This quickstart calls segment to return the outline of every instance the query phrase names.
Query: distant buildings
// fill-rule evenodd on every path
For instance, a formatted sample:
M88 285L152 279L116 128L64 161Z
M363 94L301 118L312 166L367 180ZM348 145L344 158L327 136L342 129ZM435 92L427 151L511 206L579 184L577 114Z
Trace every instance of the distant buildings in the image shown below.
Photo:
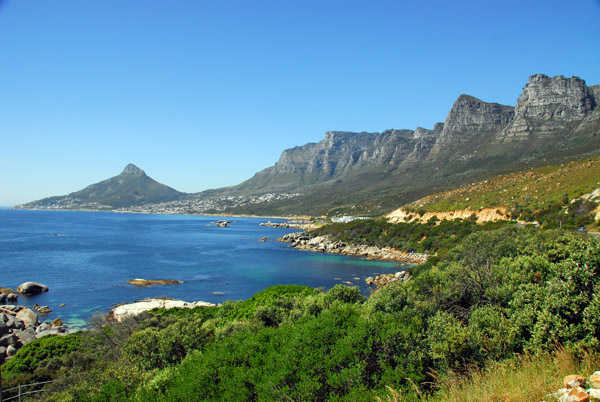
M372 219L369 217L365 217L347 216L341 216L343 217L339 217L331 218L331 221L335 223L347 223L356 220L365 220Z

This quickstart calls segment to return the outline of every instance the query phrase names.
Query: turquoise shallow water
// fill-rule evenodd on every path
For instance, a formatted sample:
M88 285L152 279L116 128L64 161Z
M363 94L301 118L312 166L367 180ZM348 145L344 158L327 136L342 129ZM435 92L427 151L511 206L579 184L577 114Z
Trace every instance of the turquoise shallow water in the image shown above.
M49 292L31 297L20 296L18 304L29 306L34 304L47 305L54 311L44 318L59 317L72 327L84 326L93 313L107 313L114 304L161 296L192 301L202 300L216 303L249 298L255 293L275 284L295 284L329 288L338 283L353 282L366 294L371 290L363 283L366 276L399 271L405 268L394 262L369 261L335 254L322 254L294 249L287 244L273 240L295 230L258 226L265 218L226 218L233 222L228 228L217 228L212 222L225 218L204 216L116 214L96 212L0 210L0 286L15 288L24 281L42 282L50 288ZM129 285L126 281L133 278L182 280L184 284L142 288ZM266 243L258 240L265 236L270 239Z

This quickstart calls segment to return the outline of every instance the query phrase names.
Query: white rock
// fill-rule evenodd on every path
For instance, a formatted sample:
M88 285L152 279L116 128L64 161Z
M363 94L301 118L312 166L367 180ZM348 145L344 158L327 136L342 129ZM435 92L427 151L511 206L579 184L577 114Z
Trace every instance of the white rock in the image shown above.
M595 399L600 399L600 389L597 389L591 388L586 391L590 397L597 398Z
M115 308L112 312L116 321L121 321L129 316L134 316L146 311L156 308L161 308L168 309L177 307L178 308L185 308L206 307L215 306L215 304L201 301L195 302L187 302L180 300L150 299L146 299L141 301L122 305Z

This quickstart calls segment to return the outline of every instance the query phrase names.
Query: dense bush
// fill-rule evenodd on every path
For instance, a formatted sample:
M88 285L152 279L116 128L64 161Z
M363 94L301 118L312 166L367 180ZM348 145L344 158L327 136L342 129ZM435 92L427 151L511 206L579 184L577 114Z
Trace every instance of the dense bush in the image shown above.
M533 211L525 210L518 206L514 208L513 215L519 219L531 222L537 222L545 228L556 228L575 229L589 225L594 223L594 217L591 213L597 206L596 202L579 199L570 202L567 196L560 202L554 202L537 211Z
M51 380L67 363L69 356L82 347L81 336L79 333L63 336L49 335L24 345L16 356L2 365L2 372L3 384L5 388L10 388L19 384L33 383Z
M410 252L428 253L433 254L437 252L450 249L462 239L471 233L479 231L487 231L495 229L508 224L504 222L490 222L479 226L473 219L457 220L442 220L433 218L427 223L390 223L386 220L377 219L367 220L359 220L347 223L334 223L323 227L311 233L316 236L323 235L329 235L336 239L352 244L363 244L384 247L391 247Z
M83 366L69 364L69 380L61 379L52 400L132 400L143 401L204 399L217 400L307 400L370 401L387 394L386 385L400 391L404 401L420 399L420 394L434 392L432 373L441 379L520 354L542 352L566 346L575 353L581 355L600 346L600 240L576 233L506 226L496 230L470 228L467 221L451 230L470 232L438 261L425 267L410 282L390 284L365 300L356 288L337 286L327 291L298 286L274 286L245 301L224 303L220 308L158 311L121 324L107 323L81 336L82 345L68 355L71 362L87 352L88 363ZM372 222L361 228L375 229L380 223Z

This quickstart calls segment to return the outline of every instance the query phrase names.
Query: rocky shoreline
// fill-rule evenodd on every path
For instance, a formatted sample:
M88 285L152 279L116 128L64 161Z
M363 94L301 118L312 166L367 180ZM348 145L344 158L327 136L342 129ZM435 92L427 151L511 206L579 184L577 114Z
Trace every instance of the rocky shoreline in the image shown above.
M359 245L348 244L342 241L332 239L328 236L321 236L311 237L307 232L297 232L286 235L276 240L280 241L290 243L292 247L307 250L319 252L336 253L373 259L406 262L416 264L420 264L426 262L429 257L429 254L413 253L407 252L387 247L380 248L375 246Z
M63 335L68 333L67 327L58 318L51 322L40 323L38 317L38 313L23 306L13 305L0 305L0 365L11 359L21 347L30 342L47 335Z
M295 229L310 230L316 228L315 224L305 221L292 221L280 223L276 223L269 221L265 223L265 222L258 224L261 226L265 226L277 228L290 228Z

